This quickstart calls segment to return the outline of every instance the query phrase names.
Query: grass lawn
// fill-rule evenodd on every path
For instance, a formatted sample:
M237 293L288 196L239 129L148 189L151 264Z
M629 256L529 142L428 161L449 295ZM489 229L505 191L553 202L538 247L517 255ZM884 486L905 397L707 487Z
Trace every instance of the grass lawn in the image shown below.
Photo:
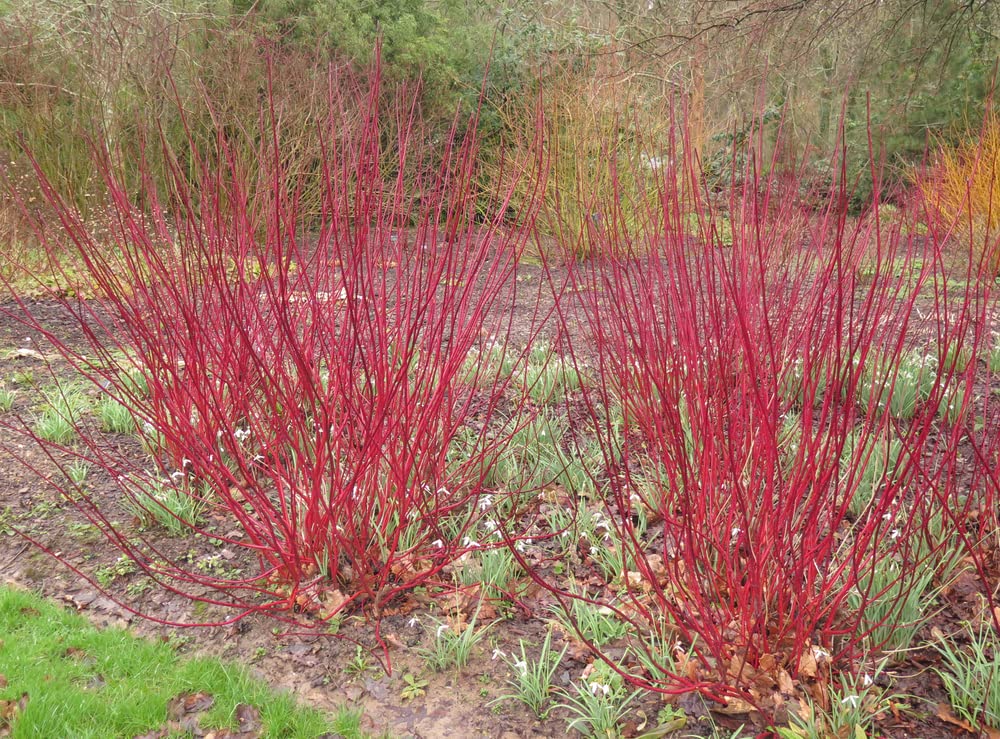
M182 659L168 640L158 643L138 638L121 629L96 630L85 618L45 601L22 589L0 588L0 737L174 737L191 735L192 730L214 730L217 736L315 737L330 733L360 738L360 714L345 712L332 718L296 705L291 696L276 694L241 668L212 659Z

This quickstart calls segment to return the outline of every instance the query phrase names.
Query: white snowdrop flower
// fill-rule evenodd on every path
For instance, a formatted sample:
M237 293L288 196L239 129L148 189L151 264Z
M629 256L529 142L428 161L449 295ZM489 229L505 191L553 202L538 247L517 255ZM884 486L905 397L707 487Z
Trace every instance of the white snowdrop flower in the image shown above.
M590 555L592 556L596 556L599 550L596 546L591 546L589 550Z
M182 470L178 470L170 474L170 479L175 482L179 479L185 477L186 473Z
M493 499L492 495L487 494L482 497L478 503L478 507L480 511L484 511L490 508L493 504Z
M890 531L890 536L893 540L897 540L901 535L901 531L898 529L894 529Z
M641 502L641 500L640 496L636 493L632 493L629 497L629 501L634 504L637 504Z
M874 682L872 677L868 674L864 674L862 680L864 687L868 687L872 686Z
M841 705L849 705L853 708L857 708L859 704L859 696L855 695L848 695L841 699Z
M882 519L888 521L892 519L892 514L889 512L887 512L882 515Z
M597 696L599 695L608 696L611 691L610 686L594 681L596 682L589 682L588 686L592 695Z
M471 548L476 548L481 547L479 543L467 536L463 540L463 546Z
M497 522L491 519L485 519L482 523L485 528L489 531L493 531L497 530L499 526Z
M441 624L436 631L436 638L441 638L442 634L446 632L448 628L448 624Z
M446 487L442 486L437 489L436 494L439 495L448 495L449 491ZM422 404L417 404L420 405Z
M823 649L817 646L813 646L812 651L814 658L819 661L826 660L830 660L830 653Z
M522 660L517 660L514 664L514 668L519 672L521 676L526 676L528 669L526 661Z
M440 539L435 539L431 544L432 547L437 548L442 548L443 546L443 541Z
M491 657L491 660L495 661L499 658L506 658L506 653L498 647L493 650Z
M731 538L733 539L737 538L742 531L743 530L739 527L733 527L731 530Z
M514 546L517 551L522 553L526 551L526 546L524 540L517 540L514 545Z
M193 466L193 462L189 459L187 458L183 458L182 460L181 469L185 469L190 466Z
M419 626L420 622L418 618L414 616L407 622L408 627L413 628Z

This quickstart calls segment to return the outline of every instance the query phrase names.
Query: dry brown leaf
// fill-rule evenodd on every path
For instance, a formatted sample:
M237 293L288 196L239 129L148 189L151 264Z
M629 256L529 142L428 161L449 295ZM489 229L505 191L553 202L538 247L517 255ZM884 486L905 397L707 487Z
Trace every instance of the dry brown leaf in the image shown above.
M339 612L349 599L338 589L326 590L321 597L321 604L319 612L320 617L325 620L330 618Z
M811 650L808 650L801 655L798 664L798 675L810 678L815 678L818 673L818 665L816 659Z
M725 706L714 708L712 709L716 712L728 715L750 713L756 709L748 702L739 698L730 698Z
M759 667L760 671L770 673L777 667L777 660L775 655L768 653L761 655L759 662Z
M171 720L180 720L189 714L202 712L210 709L214 703L214 698L209 694L202 692L189 694L182 694L171 700L168 704L168 718Z
M9 736L11 727L18 714L24 712L29 700L29 695L25 691L18 700L0 700L0 736Z
M952 725L957 726L970 733L978 733L975 728L965 721L954 715L950 706L944 703L939 703L937 707L936 716L941 720Z
M779 690L785 697L789 697L793 695L795 691L795 685L793 680L786 670L783 669L778 672L777 681Z
M261 729L261 716L259 710L254 706L247 704L240 704L236 707L235 714L239 731L244 734L258 734Z

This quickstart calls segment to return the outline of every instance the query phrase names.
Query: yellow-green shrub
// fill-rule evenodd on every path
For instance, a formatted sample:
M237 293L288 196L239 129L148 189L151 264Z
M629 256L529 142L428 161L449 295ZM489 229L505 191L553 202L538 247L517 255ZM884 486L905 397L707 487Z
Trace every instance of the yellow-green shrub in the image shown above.
M649 222L651 207L659 197L658 181L669 167L666 135L671 119L662 98L606 70L559 70L544 79L540 116L536 102L513 104L501 113L515 140L505 171L493 173L502 189L518 171L530 169L532 163L542 161L546 174L540 193L535 192L538 183L521 178L515 188L512 206L516 213L538 196L540 202L538 221L541 233L552 238L555 249L567 258L583 258L601 251L625 248L644 228L657 225Z
M956 240L971 247L971 258L996 272L1000 269L1000 245L997 238L1000 215L1000 116L989 114L978 136L968 136L955 147L941 146L930 175L921 182L921 189L944 226L954 229Z

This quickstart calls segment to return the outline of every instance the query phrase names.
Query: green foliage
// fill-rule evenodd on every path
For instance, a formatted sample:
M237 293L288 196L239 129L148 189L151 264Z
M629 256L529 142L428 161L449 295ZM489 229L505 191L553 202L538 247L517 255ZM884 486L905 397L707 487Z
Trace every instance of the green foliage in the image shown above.
M477 612L467 624L436 621L436 626L431 647L420 651L430 669L440 672L452 667L459 669L464 668L468 663L472 650L485 636L492 624L476 628L478 609Z
M628 624L619 619L611 609L588 601L587 591L583 590L579 595L570 598L568 607L554 605L550 608L568 634L578 633L589 642L599 647L627 636L629 629Z
M377 4L360 0L267 0L252 5L273 33L306 49L320 44L365 66L371 62L378 43L385 74L392 80L413 80L419 75L427 89L426 100L443 113L459 99L471 105L477 97L487 68L493 33L490 24L480 21L470 7L454 0L432 3L425 0L381 0ZM501 74L521 73L520 64L509 62L493 73L493 89L505 86L496 77ZM506 60L516 49L501 42Z
M857 429L846 439L842 456L841 472L844 482L857 484L849 507L852 514L858 516L871 502L883 484L891 482L895 474L903 448L902 441L883 434L869 433L861 429Z
M0 413L5 413L10 411L13 406L16 395L16 391L7 387L4 383L3 385L0 385Z
M621 736L620 725L628 713L630 704L643 692L639 689L629 693L620 675L603 662L595 662L590 674L573 683L573 694L563 691L566 701L559 705L569 712L572 717L568 724L569 729L579 731L583 736L609 738Z
M169 643L142 641L120 629L97 631L82 617L60 609L26 592L4 588L0 589L0 662L5 680L0 688L0 703L18 701L25 693L29 700L12 716L11 737L94 737L135 736L160 730L167 723L168 703L179 696L199 692L208 693L215 701L201 718L203 727L235 731L235 708L245 703L257 708L268 736L314 736L351 727L341 716L335 724L318 712L297 708L287 694L271 694L263 683L253 680L240 668L207 659L181 661ZM344 736L361 737L356 727Z
M903 420L912 418L919 402L927 401L934 388L938 370L938 362L935 357L912 352L902 356L897 364L887 361L874 361L859 384L859 393L862 406L866 409L877 403L879 410L887 410L893 417Z
M789 727L780 727L775 732L780 739L826 739L830 737L848 737L852 739L865 739L873 735L876 719L890 709L890 703L882 688L876 682L880 670L876 669L872 672L855 675L841 675L839 686L830 685L828 708L821 708L816 701L806 698L805 712L789 711Z
M515 692L500 697L496 701L511 700L520 701L531 709L537 717L544 720L548 714L547 706L553 689L552 680L568 647L564 645L563 649L557 653L552 649L551 641L552 635L551 629L542 644L537 660L530 659L526 653L524 641L519 642L520 657L506 660L513 673L513 679L508 679L506 683L513 688Z
M968 626L970 639L967 647L959 648L946 641L936 646L943 659L943 668L935 670L942 679L949 698L949 702L956 715L973 726L985 725L1000 730L1000 640L991 624L986 623L976 628Z
M98 401L97 409L101 424L102 430L110 433L125 434L133 433L136 428L135 420L130 409L115 399L109 396L104 396Z
M40 439L57 444L68 444L76 437L77 425L90 406L90 401L81 387L73 384L59 385L43 390L45 401L33 426L33 431Z
M205 491L197 492L184 485L176 485L169 481L149 477L133 477L133 485L126 505L143 525L159 524L172 535L181 536L191 533L193 527L197 525L205 505Z

